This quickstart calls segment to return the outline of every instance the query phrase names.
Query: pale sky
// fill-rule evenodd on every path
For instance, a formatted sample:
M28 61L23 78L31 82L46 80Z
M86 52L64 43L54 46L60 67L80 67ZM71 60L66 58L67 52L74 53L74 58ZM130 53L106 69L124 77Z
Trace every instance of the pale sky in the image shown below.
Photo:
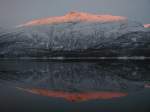
M5 26L10 27L18 25L37 18L42 18L52 16L60 16L65 14L71 11L76 11L89 12L99 14L109 14L123 16L130 18L130 19L142 22L143 24L150 23L150 0L0 0L0 27L4 27Z

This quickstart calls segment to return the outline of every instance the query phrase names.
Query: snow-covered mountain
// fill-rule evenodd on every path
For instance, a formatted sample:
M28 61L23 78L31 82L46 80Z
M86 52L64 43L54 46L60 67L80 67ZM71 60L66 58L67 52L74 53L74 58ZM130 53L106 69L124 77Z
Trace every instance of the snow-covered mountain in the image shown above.
M56 17L50 17L50 18L34 20L18 26L13 31L0 36L0 53L1 57L17 57L15 56L24 57L57 57L61 56L66 57L94 57L117 56L132 56L140 53L133 53L133 51L141 50L145 50L149 49L149 45L146 43L150 42L149 32L146 32L144 27L140 22L131 21L124 17L119 16L105 15L96 15L87 13L79 12L70 12L64 16ZM140 54L141 57L146 54Z

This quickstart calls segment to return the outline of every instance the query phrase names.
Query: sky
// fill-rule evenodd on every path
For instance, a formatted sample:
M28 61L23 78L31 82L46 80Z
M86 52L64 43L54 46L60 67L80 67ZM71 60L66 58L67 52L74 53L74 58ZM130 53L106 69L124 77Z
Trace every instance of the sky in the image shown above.
M150 23L150 0L0 0L0 27L10 27L25 23L31 20L36 19L43 18L51 16L61 16L71 11L75 11L88 12L98 14L110 14L115 15L128 17L129 19L138 21L143 23L144 24Z

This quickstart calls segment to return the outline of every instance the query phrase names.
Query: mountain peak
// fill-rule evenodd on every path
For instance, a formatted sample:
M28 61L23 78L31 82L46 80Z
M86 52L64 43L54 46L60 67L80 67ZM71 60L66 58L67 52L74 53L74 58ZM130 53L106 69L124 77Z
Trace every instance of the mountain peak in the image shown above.
M81 12L72 11L68 13L67 12L66 16L80 16L81 14Z
M68 13L64 16L67 17L80 17L91 16L95 16L95 14L88 13L82 12L72 11Z
M69 22L76 22L74 21L78 22L76 21L83 22L102 22L100 23L107 22L114 22L119 21L126 20L126 18L121 16L105 15L107 14L103 15L91 14L92 13L79 12L74 11L70 12L63 16L56 17L52 17L41 19L33 20L22 25L19 25L19 27L26 26L31 26L42 25L55 24Z

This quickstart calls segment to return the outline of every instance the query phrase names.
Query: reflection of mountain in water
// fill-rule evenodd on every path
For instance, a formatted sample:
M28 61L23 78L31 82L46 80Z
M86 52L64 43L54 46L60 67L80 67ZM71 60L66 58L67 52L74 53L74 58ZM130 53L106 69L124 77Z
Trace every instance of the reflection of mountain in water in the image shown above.
M122 92L112 92L114 91L106 92L102 91L98 92L71 92L57 91L53 91L46 89L42 89L32 88L28 89L22 88L17 87L18 91L19 90L25 91L30 93L39 95L44 96L57 98L61 98L66 100L68 101L75 102L79 102L91 100L101 99L106 100L114 98L124 97L128 95L128 93Z
M97 91L101 90L106 91L104 90L113 91L126 91L130 92L140 90L144 88L144 84L149 81L150 81L150 67L149 62L139 61L138 62L132 61L133 62L127 61L111 61L89 62L39 62L17 61L6 61L2 62L1 60L0 67L0 79L5 81L21 83L22 82L29 85L40 88L44 88L52 90L74 91Z

